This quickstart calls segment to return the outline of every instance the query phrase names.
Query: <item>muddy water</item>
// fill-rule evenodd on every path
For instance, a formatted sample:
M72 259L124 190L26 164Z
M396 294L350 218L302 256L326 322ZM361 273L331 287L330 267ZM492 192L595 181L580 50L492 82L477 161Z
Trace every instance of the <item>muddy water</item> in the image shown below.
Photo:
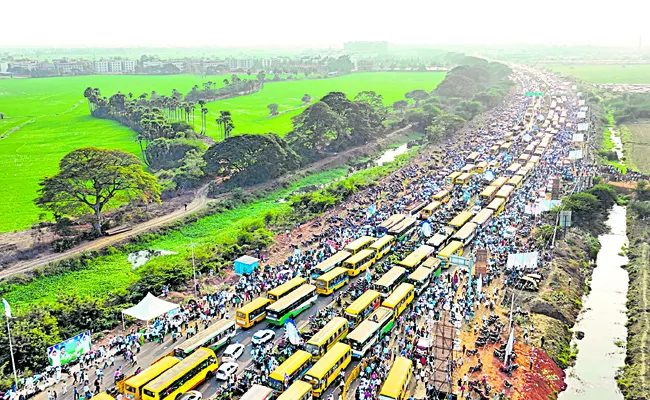
M408 147L407 143L406 143L396 148L387 150L375 161L376 165L380 166L386 163L394 161L398 155L404 154L408 151Z
M625 350L623 346L627 335L626 298L628 287L628 273L620 267L628 262L627 257L618 255L622 247L628 243L626 235L626 209L615 205L609 215L607 223L611 231L598 237L602 246L597 258L597 265L594 270L591 285L591 292L582 299L583 309L573 330L585 332L583 340L575 340L579 350L575 366L567 370L567 390L559 395L559 400L587 399L600 400L624 399L616 384L615 375L618 368L624 365Z

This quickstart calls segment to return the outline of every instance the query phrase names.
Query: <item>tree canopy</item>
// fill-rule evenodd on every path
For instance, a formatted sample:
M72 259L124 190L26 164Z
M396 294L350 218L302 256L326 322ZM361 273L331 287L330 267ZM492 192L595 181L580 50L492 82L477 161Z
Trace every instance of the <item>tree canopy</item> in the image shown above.
M53 212L55 216L74 215L80 215L92 210L93 216L93 228L96 234L101 234L102 212L107 206L116 206L122 203L138 199L148 202L159 202L161 188L154 176L144 171L140 160L132 154L119 150L111 150L91 147L78 149L66 155L59 164L59 171L56 175L44 178L40 183L41 188L35 201L41 208Z
M223 141L216 144L208 149L204 155L205 165L204 170L206 174L223 177L228 177L234 182L247 185L255 184L278 177L288 171L296 169L300 164L300 158L288 145L283 139L272 133L258 135L246 134L227 138Z

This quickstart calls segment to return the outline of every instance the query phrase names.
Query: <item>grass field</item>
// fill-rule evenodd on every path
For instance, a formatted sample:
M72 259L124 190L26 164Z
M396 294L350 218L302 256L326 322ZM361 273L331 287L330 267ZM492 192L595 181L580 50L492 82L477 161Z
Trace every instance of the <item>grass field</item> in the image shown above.
M383 95L385 104L389 105L398 100L403 99L406 92L416 89L432 90L441 82L446 73L441 72L386 72L384 73L359 73L330 79L302 81L276 82L267 82L263 90L251 95L208 103L208 135L215 136L217 132L216 120L220 110L228 110L232 112L232 116L235 127L233 134L250 133L263 133L272 132L282 135L290 131L292 127L291 118L301 112L303 108L301 99L304 94L308 94L315 100L332 91L341 91L352 97L362 90L373 90ZM274 117L270 117L267 104L278 103L280 115Z
M39 182L44 176L56 173L59 160L69 152L80 147L91 146L123 149L139 155L139 149L132 131L112 121L91 118L82 92L88 86L101 88L103 94L109 96L119 90L137 96L145 92L171 93L174 88L186 94L192 86L210 80L222 83L225 75L204 77L192 75L146 76L118 76L92 75L88 76L33 79L0 79L0 111L6 116L0 123L0 185L3 195L0 205L0 233L24 229L37 222L42 211L33 204ZM432 90L443 79L444 73L409 72L405 73L364 73L323 80L268 82L262 92L247 96L209 103L208 134L217 137L216 117L220 110L232 111L235 128L234 134L274 132L284 134L291 129L291 117L299 113L302 107L301 98L306 92L316 99L331 91L343 91L353 96L361 90L374 90L384 95L386 105L402 98L405 92L415 89ZM271 103L277 103L282 114L270 119L266 106Z
M552 70L563 74L573 76L590 83L613 84L650 84L650 64L646 65L554 65L546 67Z
M626 151L626 156L630 168L636 169L641 172L646 174L650 174L650 124L630 124L620 128L623 134L628 129L630 138L628 143L624 143L624 148Z

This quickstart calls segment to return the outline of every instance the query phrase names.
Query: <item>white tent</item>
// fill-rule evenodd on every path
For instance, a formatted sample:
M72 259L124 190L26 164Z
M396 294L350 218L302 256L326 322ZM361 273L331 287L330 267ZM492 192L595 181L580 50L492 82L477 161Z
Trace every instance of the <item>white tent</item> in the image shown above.
M135 305L122 311L122 313L143 321L149 321L180 307L177 304L160 299L150 293L148 293L145 298Z

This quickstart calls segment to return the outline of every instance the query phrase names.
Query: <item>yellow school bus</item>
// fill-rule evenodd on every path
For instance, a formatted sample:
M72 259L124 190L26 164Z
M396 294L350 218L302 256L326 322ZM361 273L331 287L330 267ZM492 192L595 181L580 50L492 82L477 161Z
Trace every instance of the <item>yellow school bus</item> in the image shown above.
M209 378L213 377L218 367L218 360L213 350L202 348L197 350L145 386L143 390L142 400L174 400L180 395L194 388Z
M316 279L315 284L317 293L328 295L332 294L336 290L342 287L349 282L349 278L348 269L341 267L337 267L332 270Z
M101 392L91 397L91 399L89 400L114 400L116 399L112 396L105 392Z
M294 382L298 381L311 366L313 357L310 353L302 350L297 350L287 359L274 370L269 376L268 383L270 387L274 389L276 393L282 393L285 389L286 384L290 385ZM284 381L288 378L288 382Z
M277 400L313 400L313 391L312 386L308 383L299 380L294 382L291 386L278 397Z
M489 149L489 153L493 155L498 154L499 150L500 150L500 146L498 145L494 145Z
M371 244L368 248L375 252L375 256L376 260L380 260L382 258L392 250L392 247L395 241L395 237L391 235L384 235Z
M442 202L436 201L434 201L430 203L421 211L421 217L422 219L426 219L432 216L434 211L440 207L441 203Z
M530 175L531 171L531 170L529 167L530 162L529 164L527 164L518 171L517 174L522 176L524 180Z
M388 297L390 294L397 286L406 276L407 270L402 267L394 266L388 271L377 281L373 284L373 288L380 293L382 297Z
M536 145L531 143L525 148L524 153L531 155L534 151L536 146L534 146Z
M492 210L495 217L499 215L504 209L506 200L505 198L497 197L487 206L487 208Z
M463 173L455 179L455 184L460 185L465 185L470 183L472 174L470 173Z
M515 174L521 167L521 164L520 164L516 162L514 163L513 163L505 170L506 175L511 176Z
M464 246L468 246L471 243L475 236L477 228L476 224L471 222L467 222L452 238L452 240L456 240L462 242Z
M451 241L448 245L439 252L436 257L440 259L443 268L450 268L449 260L452 255L459 256L463 255L463 243L459 241Z
M412 368L413 364L411 360L403 357L397 357L394 362L384 383L381 389L379 399L382 400L403 400L407 397L408 387L412 377Z
M466 164L461 170L462 173L468 174L472 175L475 171L476 166L473 164Z
M165 356L138 374L130 377L118 383L117 385L121 392L123 392L126 398L130 400L140 400L142 397L142 389L150 382L172 367L180 362L180 359L172 356Z
M518 159L518 162L521 164L525 164L529 159L530 155L525 153L521 155L520 155Z
M418 295L421 295L424 290L429 287L431 279L433 274L433 270L424 266L419 267L412 273L407 277L407 282L413 285Z
M500 148L500 150L507 153L508 152L509 152L512 146L512 142L507 142L503 144L502 144Z
M313 269L311 279L315 281L319 277L324 274L341 265L347 258L351 256L351 253L344 251L340 251L323 261L316 265L317 266Z
M484 208L475 216L474 216L470 222L477 224L479 226L483 227L487 226L487 225L490 220L492 216L494 211L488 208Z
M455 171L446 177L446 184L450 186L451 185L455 184L456 180L456 179L463 173L459 171Z
M498 177L490 183L490 186L494 186L498 188L502 187L503 185L507 183L508 178L506 177Z
M507 184L515 187L515 189L517 189L521 187L523 180L523 176L521 175L513 175L515 176L511 177L507 183Z
M515 187L510 185L505 185L497 192L496 197L498 197L503 198L507 200L511 196L515 189Z
M357 254L356 253L369 247L376 238L369 236L363 236L351 242L345 246L345 250L353 255Z
M334 317L310 339L306 344L306 351L313 355L314 360L318 360L337 343L347 335L349 327L347 319L342 317Z
M499 189L498 187L494 186L488 186L480 193L479 197L483 204L488 203L495 197L496 193Z
M430 246L426 245L421 245L402 260L397 264L408 269L409 270L413 270L419 266L428 256L434 252L434 248Z
M270 400L273 398L274 392L273 390L265 386L257 384L253 384L250 389L239 398L239 400Z
M237 325L244 328L248 328L265 319L267 306L272 302L267 298L259 297L236 310L235 316Z
M350 345L340 343L336 343L317 363L308 370L303 379L310 383L313 389L313 396L320 397L339 376L340 372L344 370L350 363L352 354Z
M409 304L413 301L414 297L414 287L411 283L402 282L393 292L390 296L383 301L382 306L387 308L393 310L395 317L396 318L400 316Z
M376 259L375 250L373 249L364 249L345 260L343 267L348 269L349 276L355 276L366 270L373 265Z
M442 190L431 197L436 201L437 201L441 203L445 203L449 201L451 197L450 191L448 190Z
M540 162L540 157L536 155L535 155L530 158L529 162L534 164L535 165Z
M458 214L450 221L448 225L456 229L460 229L463 225L470 220L473 216L472 212L468 211L463 211Z
M374 290L367 290L349 306L345 308L344 314L349 323L350 329L354 329L373 311L381 304L381 297L380 293Z
M473 152L468 156L466 161L473 164L476 163L476 162L480 156L480 153L478 152Z
M296 277L292 279L281 285L276 287L268 292L268 299L273 303L278 300L290 293L306 282L306 279L300 277Z
M484 173L486 170L488 166L488 163L484 161L482 161L477 164L476 165L476 172L479 173Z

